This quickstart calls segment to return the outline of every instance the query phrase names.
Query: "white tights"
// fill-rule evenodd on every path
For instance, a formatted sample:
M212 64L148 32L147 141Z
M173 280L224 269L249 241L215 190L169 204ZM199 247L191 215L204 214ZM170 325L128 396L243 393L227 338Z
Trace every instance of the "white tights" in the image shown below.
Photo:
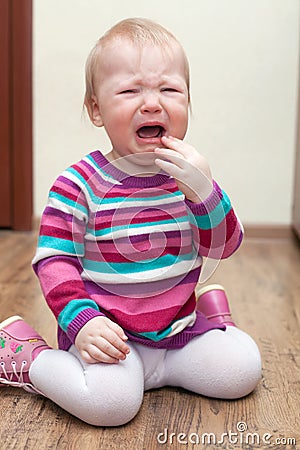
M44 350L35 360L30 369L30 377L32 384L48 398L73 415L90 424L98 426L117 426L129 422L138 412L143 400L143 391L164 386L178 386L205 396L226 399L233 399L242 397L253 391L261 377L261 360L259 350L250 336L235 327L227 327L226 331L213 330L194 338L184 347L178 350L153 349L133 342L128 343L131 350L125 361L115 364L88 364L83 362L74 345L68 352L57 350Z

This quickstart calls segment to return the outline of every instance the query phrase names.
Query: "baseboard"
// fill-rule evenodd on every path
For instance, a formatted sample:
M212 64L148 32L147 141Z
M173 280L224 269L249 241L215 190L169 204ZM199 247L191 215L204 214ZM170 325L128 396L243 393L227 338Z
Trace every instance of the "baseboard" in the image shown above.
M294 234L291 226L289 225L262 224L244 224L245 234L245 238L269 239L288 239L293 238Z

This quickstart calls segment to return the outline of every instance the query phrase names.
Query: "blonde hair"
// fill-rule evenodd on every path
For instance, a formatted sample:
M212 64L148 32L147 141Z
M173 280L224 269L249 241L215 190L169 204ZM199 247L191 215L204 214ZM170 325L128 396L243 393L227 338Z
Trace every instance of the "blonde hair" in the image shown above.
M84 101L84 105L88 108L92 101L92 97L95 93L94 88L94 81L97 65L99 61L100 51L106 47L110 43L114 40L125 38L129 40L136 45L142 46L149 43L155 46L159 46L165 49L170 48L171 43L176 43L182 51L185 67L185 74L188 91L188 97L190 102L190 86L189 65L188 60L181 44L172 33L157 23L151 20L142 18L131 18L120 21L105 33L95 44L88 57L85 68L85 76L86 88Z

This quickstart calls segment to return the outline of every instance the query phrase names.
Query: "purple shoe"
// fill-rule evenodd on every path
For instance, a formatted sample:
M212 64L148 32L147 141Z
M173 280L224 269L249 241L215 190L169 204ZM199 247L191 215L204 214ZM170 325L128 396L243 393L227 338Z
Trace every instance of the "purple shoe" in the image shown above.
M224 288L220 285L215 284L213 285L205 286L197 292L198 298L198 302L197 309L204 314L207 319L219 323L224 324L227 326L236 326L232 319L230 310L228 302Z
M31 364L41 351L45 350L50 348L39 334L19 316L13 316L0 323L0 387L4 385L17 387L21 387L27 391L33 393L40 393L31 383L29 377L29 371Z

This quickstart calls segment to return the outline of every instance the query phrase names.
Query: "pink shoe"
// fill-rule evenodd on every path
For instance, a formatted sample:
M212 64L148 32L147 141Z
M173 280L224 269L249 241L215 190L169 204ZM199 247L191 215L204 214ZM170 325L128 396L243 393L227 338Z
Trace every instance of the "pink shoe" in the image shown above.
M197 309L204 314L207 319L219 323L224 324L227 326L236 326L233 321L231 315L228 302L224 288L220 285L215 284L204 287L197 292L198 296L198 302Z
M5 385L17 387L21 387L32 393L40 393L31 383L29 377L29 371L31 364L41 351L51 348L46 343L41 336L19 316L13 316L0 323L0 386Z

